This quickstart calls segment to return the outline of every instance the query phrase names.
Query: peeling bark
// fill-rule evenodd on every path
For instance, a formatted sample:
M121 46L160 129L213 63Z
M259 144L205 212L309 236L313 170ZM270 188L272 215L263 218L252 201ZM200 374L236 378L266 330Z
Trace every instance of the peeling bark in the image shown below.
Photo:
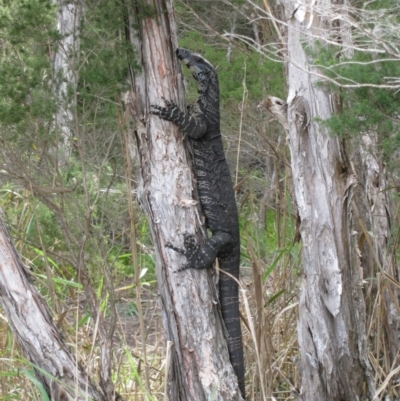
M59 139L58 159L60 163L64 163L69 159L72 148L70 141L72 137L74 120L73 111L75 100L71 101L68 91L69 86L73 88L73 93L76 94L78 81L78 68L76 59L78 54L80 44L79 39L79 25L82 12L82 6L80 3L62 0L57 0L58 11L57 16L57 29L61 37L58 43L58 47L54 56L54 63L53 61L55 80L54 91L58 101L58 108L54 118L54 127Z
M361 400L367 395L372 398L374 386L367 354L365 327L365 307L362 290L362 277L356 241L352 233L352 217L351 200L356 178L353 168L346 155L346 150L340 140L329 135L327 128L318 122L330 117L334 111L329 93L320 86L316 85L318 79L312 75L313 69L309 64L305 48L314 46L314 37L318 36L320 43L332 27L328 17L331 4L328 0L307 2L296 5L289 1L283 1L287 21L288 79L289 93L287 105L278 99L269 97L269 110L287 114L287 120L280 118L282 125L287 128L296 201L301 221L300 232L302 240L303 268L303 280L299 303L298 333L301 357L301 386L299 399L306 401ZM315 13L317 7L321 14Z
M183 400L204 401L211 399L223 401L242 400L233 369L230 363L215 288L210 271L198 271L191 269L175 273L185 262L184 257L164 246L168 242L183 248L183 233L194 234L200 242L204 235L200 222L202 218L197 206L190 159L181 134L176 126L149 114L150 104L160 104L163 98L174 101L184 110L183 85L181 71L175 52L177 43L172 1L155 1L145 0L143 4L155 6L155 15L139 19L139 36L130 38L139 56L142 73L133 77L133 90L128 106L134 121L140 167L139 201L149 221L155 246L156 270L166 340L174 343L171 352L172 365L168 379L168 396L171 401Z
M50 397L53 401L70 400L85 401L89 399L97 401L106 401L106 399L91 382L87 375L69 351L53 321L47 308L34 286L29 281L26 274L26 268L21 261L13 245L3 221L1 211L0 216L0 301L13 334L21 347L25 355L35 368L36 374Z

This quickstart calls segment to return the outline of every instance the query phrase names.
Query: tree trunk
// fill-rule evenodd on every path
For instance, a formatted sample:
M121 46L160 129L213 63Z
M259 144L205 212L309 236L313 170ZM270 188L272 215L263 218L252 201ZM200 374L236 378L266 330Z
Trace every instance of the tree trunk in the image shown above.
M13 245L3 221L1 211L0 216L0 302L7 316L8 322L13 333L27 358L32 364L39 379L51 400L56 401L73 399L80 401L85 401L89 398L96 401L105 401L106 399L95 387L74 357L69 351L53 321L47 308L34 286L29 281L26 274L26 268L22 263Z
M69 85L75 89L70 93L77 94L76 88L78 83L78 67L77 58L79 50L79 27L82 10L82 5L78 2L70 2L63 0L57 0L58 9L57 18L57 29L61 37L58 43L57 49L54 55L54 90L58 103L57 111L54 117L54 126L58 139L57 158L60 164L64 164L70 157L72 148L71 141L73 130L74 117L72 110L76 99L71 99L68 89Z
M372 266L376 269L370 268L367 277L374 277L377 272L382 275L383 280L377 280L383 285L378 290L384 301L381 306L384 310L383 316L386 321L384 328L386 335L386 342L382 345L388 347L390 356L390 365L395 363L400 347L400 317L398 311L399 306L398 288L392 284L392 279L398 283L399 279L394 259L389 244L391 228L390 219L390 203L387 190L386 167L379 159L377 148L377 132L370 131L362 133L360 138L361 144L360 149L361 163L360 176L368 210L365 219L366 223L360 235L365 238L365 247L373 248L366 251L372 256L367 266ZM376 313L381 314L383 310L379 309Z
M238 387L237 380L230 362L215 288L210 271L198 271L191 269L175 273L186 262L184 257L164 246L168 242L182 248L184 233L194 234L200 242L205 233L200 224L201 217L197 205L190 160L181 134L176 126L149 114L150 104L162 104L162 98L174 101L184 110L183 84L180 66L174 51L177 47L176 30L171 0L144 0L143 8L155 7L153 15L139 19L139 36L130 38L139 56L142 72L133 78L133 91L128 105L134 120L140 167L139 201L148 218L155 247L156 269L166 340L173 342L170 373L166 380L168 384L168 393L170 401L242 400ZM132 10L137 15L145 15L142 10Z
M312 74L319 72L309 65L305 48L313 49L315 36L321 43L333 27L329 17L330 2L325 0L315 3L307 2L299 6L289 1L284 2L287 25L288 79L289 94L287 109L287 126L296 201L301 221L300 231L302 240L303 266L303 280L299 304L298 334L301 357L301 379L300 399L307 401L350 400L361 400L367 387L370 397L374 390L367 353L365 329L365 308L362 290L362 278L355 240L352 234L352 216L350 203L356 179L352 167L347 158L343 143L337 138L330 136L326 128L315 119L328 119L333 111L329 93L316 83L321 79Z

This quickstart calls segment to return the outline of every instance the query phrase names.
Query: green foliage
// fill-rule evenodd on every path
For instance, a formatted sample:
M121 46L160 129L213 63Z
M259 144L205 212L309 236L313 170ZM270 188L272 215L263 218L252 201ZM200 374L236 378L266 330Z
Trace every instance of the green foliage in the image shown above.
M345 137L355 137L361 133L371 130L378 133L380 145L387 157L399 149L400 129L397 117L400 113L400 92L394 89L380 88L373 87L385 82L385 77L395 77L400 76L400 65L398 61L386 61L387 55L383 54L374 56L366 52L355 52L351 59L338 59L337 49L317 43L313 50L307 49L309 55L317 65L321 66L323 73L329 77L344 85L353 84L353 88L341 88L333 84L323 83L329 86L329 91L335 93L337 98L341 99L342 111L324 122L330 129L333 134Z
M116 7L115 2L105 1L100 2L88 2L89 9L86 12L87 16L80 37L81 55L83 63L80 73L80 78L83 84L83 88L87 88L88 93L99 88L108 91L107 96L119 94L128 76L128 56L131 52L131 45L126 41L124 29L125 21L125 10L121 7ZM85 98L85 93L81 93L81 97ZM116 99L111 97L111 101Z
M42 384L35 376L35 373L33 369L29 369L31 370L24 370L22 371L26 376L37 388L40 394L42 401L50 401L50 400L47 393Z
M45 127L36 120L48 120L54 111L54 102L50 93L49 71L50 67L48 53L52 51L52 42L57 36L54 26L55 8L51 2L44 0L16 0L14 1L3 1L0 8L0 34L1 42L0 73L0 125L9 128L15 134L16 132L23 133L32 123L32 119L36 121L39 130Z
M79 73L79 84L77 89L79 105L79 110L89 132L95 129L110 130L117 130L116 106L120 101L121 93L129 89L128 72L128 61L132 63L133 59L132 47L125 37L125 28L126 10L116 1L90 1L86 3L85 18L80 35L80 52L79 59L82 63ZM121 153L119 148L117 153Z

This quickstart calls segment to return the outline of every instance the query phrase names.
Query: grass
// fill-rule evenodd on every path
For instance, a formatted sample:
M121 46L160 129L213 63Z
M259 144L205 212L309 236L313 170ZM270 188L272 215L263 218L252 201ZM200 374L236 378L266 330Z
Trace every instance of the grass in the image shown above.
M278 399L287 399L294 387L298 386L298 377L293 361L297 354L296 329L297 312L296 295L297 272L300 261L298 244L293 245L293 221L290 208L280 207L279 211L282 215L277 219L275 207L268 207L265 216L260 216L259 200L253 191L260 178L248 179L238 196L241 211L242 255L241 299L247 372L247 390L252 400L265 400L272 396ZM113 378L117 391L127 400L165 400L165 370L169 365L157 300L157 291L154 279L154 264L148 247L141 246L137 257L140 262L139 287L133 278L131 253L118 251L109 255L117 261L114 276L114 294L117 319L113 358ZM55 321L69 344L92 376L96 377L98 372L99 350L93 337L96 333L96 324L83 303L79 302L83 289L74 279L71 271L51 251L55 247L48 246L49 252L43 252L44 240L41 249L21 240L17 242L20 251L29 257L29 263L34 273L37 286L52 308ZM32 369L12 337L3 314L0 329L0 361L2 365L0 377L0 400L16 399L33 400L46 400L40 385L32 375ZM35 225L35 220L41 220L34 212L40 209L27 207L22 209L17 205L27 203L21 194L13 204L15 212L18 217L17 227L25 227L24 232L29 234L30 227L35 227L40 242L40 227ZM104 315L110 317L109 297L104 289L104 278L99 274L94 281ZM142 308L142 316L138 310L138 301ZM284 248L277 248L279 243Z
M292 400L300 387L300 379L297 363L299 356L297 333L299 279L298 274L301 262L301 245L293 242L296 232L289 177L282 175L279 182L284 184L275 189L281 193L270 196L265 213L260 213L262 196L258 195L259 177L249 178L238 194L242 240L241 277L241 305L246 367L246 389L249 401ZM138 259L142 261L138 287L131 276L126 278L126 260L131 257L131 253L118 253L117 259L123 261L114 272L115 288L114 294L117 320L112 367L113 380L119 393L127 400L165 400L165 372L170 362L164 338L157 299L157 291L151 254L148 247L140 246ZM19 240L18 247L28 255L37 286L53 309L54 318L71 348L76 353L91 376L96 377L99 369L99 350L93 338L95 331L95 323L83 303L77 301L82 293L82 286L68 276L68 268L59 264L56 257L45 255L40 249ZM399 393L397 381L399 370L396 364L390 364L388 344L384 334L384 296L389 292L394 297L392 282L380 273L373 279L368 279L365 289L367 304L367 330L369 349L369 358L372 366L379 395L377 399L392 395L392 399L397 399ZM0 313L0 400L46 400L43 390L32 374L32 367L25 359L10 332L5 315ZM102 306L105 317L110 316L109 299L104 290L104 282L99 275L96 283L98 296L103 300ZM394 228L392 249L396 248L399 230ZM28 227L19 213L18 227ZM142 308L142 317L138 311L138 289ZM25 208L25 222L32 221L31 217ZM50 278L54 294L50 293L47 284ZM276 199L284 199L281 203L277 206ZM399 217L397 212L394 221Z

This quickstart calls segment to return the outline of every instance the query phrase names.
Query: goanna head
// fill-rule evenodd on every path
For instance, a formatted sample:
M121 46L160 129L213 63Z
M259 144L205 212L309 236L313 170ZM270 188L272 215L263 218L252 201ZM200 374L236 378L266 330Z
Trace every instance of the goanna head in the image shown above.
M175 51L178 57L190 70L192 75L196 82L200 93L205 92L209 89L210 84L215 82L217 86L218 84L216 80L216 73L214 67L205 59L201 56L186 49L179 48Z

